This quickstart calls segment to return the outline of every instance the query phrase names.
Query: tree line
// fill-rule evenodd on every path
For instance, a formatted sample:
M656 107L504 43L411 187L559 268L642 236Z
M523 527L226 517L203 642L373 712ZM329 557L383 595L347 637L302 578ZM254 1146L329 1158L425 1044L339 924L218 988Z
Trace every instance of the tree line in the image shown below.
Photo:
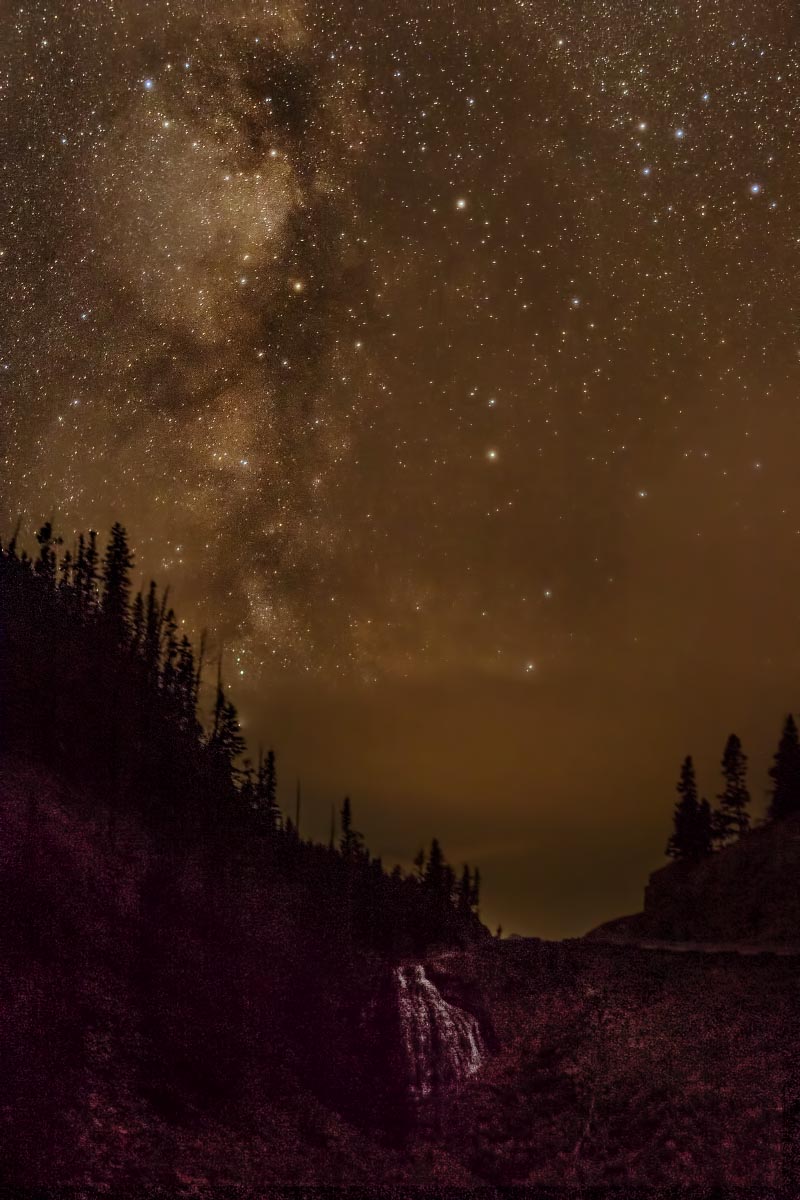
M416 856L413 872L385 871L354 825L351 799L345 797L339 812L339 838L333 823L328 847L302 840L297 824L279 807L277 759L273 748L249 758L237 711L218 668L210 713L202 712L201 691L208 658L205 634L197 650L181 627L167 590L160 591L155 581L134 594L131 579L135 559L123 524L115 523L103 548L95 531L80 535L69 549L47 521L36 533L37 552L32 556L18 546L19 530L0 549L0 751L35 759L82 792L100 798L111 825L124 812L136 812L158 835L178 833L185 844L213 844L218 854L277 858L323 892L337 892L356 934L386 949L477 932L481 875L466 863L457 877L436 838Z
M732 733L726 741L721 762L723 786L717 797L718 805L713 808L705 797L700 799L693 758L688 755L683 761L676 790L678 795L673 815L673 830L666 847L667 856L678 860L699 861L715 851L742 838L751 828L751 798L747 783L747 760L740 738ZM768 773L771 781L766 822L779 822L800 812L800 737L797 724L791 713L785 719L778 746Z

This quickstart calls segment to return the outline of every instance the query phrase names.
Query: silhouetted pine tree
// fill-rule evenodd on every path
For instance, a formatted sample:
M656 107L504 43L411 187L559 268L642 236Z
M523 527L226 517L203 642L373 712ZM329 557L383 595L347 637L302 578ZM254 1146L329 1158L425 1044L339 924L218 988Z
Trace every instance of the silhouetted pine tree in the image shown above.
M82 613L85 607L86 575L87 568L86 559L86 541L83 533L80 533L78 540L73 577L77 610Z
M200 728L196 713L197 708L199 680L193 652L189 638L184 634L179 645L177 665L175 676L176 704L178 715L183 728L192 735L199 736ZM134 611L134 622L136 616Z
M677 790L679 796L674 813L674 830L668 842L666 852L669 856L679 860L698 861L711 851L712 842L711 812L707 800L699 801L692 757L688 755L682 765Z
M93 613L97 608L99 596L98 582L99 578L98 570L99 558L99 552L97 546L97 531L90 529L84 553L81 604L83 611L87 614Z
M131 631L130 642L131 648L135 655L142 656L144 649L144 604L141 591L138 591L134 599L131 614Z
M233 703L226 697L220 676L218 680L213 715L213 726L207 742L211 761L221 779L233 783L236 761L244 751L246 743L241 733L237 711Z
M348 795L344 799L340 815L340 826L341 830L340 841L340 850L344 858L353 859L363 852L363 836L353 828L351 802Z
M481 880L480 870L476 867L474 871L471 893L470 906L477 916L479 912Z
M35 535L40 548L39 555L34 567L37 577L48 590L54 590L56 585L56 570L57 558L55 547L62 544L62 539L54 537L52 523L46 522Z
M177 699L177 663L178 657L177 624L174 612L171 607L166 613L164 618L162 639L163 643L161 677L161 686L164 693L173 701Z
M72 595L72 583L73 557L70 551L66 551L59 568L59 582L58 587L62 602L67 607L72 607L71 601Z
M720 844L724 844L733 837L740 838L749 828L749 809L750 797L746 782L747 758L743 752L741 742L736 734L731 734L727 740L724 750L721 765L725 789L716 797L720 802L720 808L714 815L714 828L715 838Z
M117 521L112 527L110 539L105 551L102 576L103 582L103 591L101 607L103 615L114 636L121 641L127 638L128 633L130 586L130 571L133 565L133 556L129 548L125 528Z
M156 582L151 580L149 586L145 607L143 653L144 662L148 675L152 682L157 678L160 669L161 641L165 600L159 605Z
M798 728L791 713L786 718L778 748L774 757L774 762L769 771L769 775L773 782L769 812L769 817L774 820L782 819L800 811L800 740L798 736Z
M248 811L254 811L256 806L256 787L257 775L250 758L244 758L239 774L239 795L243 805Z
M280 828L281 822L280 810L277 801L277 780L276 757L273 749L269 749L265 760L260 754L256 780L255 799L256 816L259 830L264 833L272 834Z
M697 858L705 857L712 852L714 841L714 816L710 803L706 798L702 798L699 803L696 833Z
M471 912L472 902L472 878L468 864L464 864L462 870L462 874L459 882L457 894L457 903L458 911L463 915L467 915Z
M440 844L437 838L432 838L424 879L426 887L436 896L443 896L445 887L445 858Z

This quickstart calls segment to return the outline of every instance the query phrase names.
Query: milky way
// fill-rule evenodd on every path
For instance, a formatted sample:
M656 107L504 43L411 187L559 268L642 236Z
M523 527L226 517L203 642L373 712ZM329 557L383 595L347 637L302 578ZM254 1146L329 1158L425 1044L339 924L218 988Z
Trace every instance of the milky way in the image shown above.
M21 498L25 513L55 508L61 526L103 522L113 511L125 512L143 565L177 580L206 611L221 635L238 641L237 654L312 659L317 622L307 615L334 567L342 530L328 494L351 447L358 402L353 360L369 292L369 261L357 235L358 218L348 168L363 147L366 127L352 71L324 55L292 11L232 20L214 6L186 11L153 25L131 5L126 17L86 10L20 21L13 67L36 66L16 84L33 92L22 182L11 185L26 253L10 238L5 259L23 296L8 332L10 385L26 394L13 400L24 473ZM335 655L349 644L332 630L326 643ZM69 60L75 73L64 79L61 57Z
M192 627L209 626L242 688L340 681L355 713L329 736L356 763L361 687L377 688L388 726L418 712L401 760L363 780L388 811L401 794L427 795L460 848L507 865L519 853L547 855L581 821L644 822L606 861L585 913L624 903L611 878L629 869L626 903L658 858L677 758L692 749L708 760L708 791L727 725L764 741L792 700L800 662L794 594L800 584L800 508L797 483L798 19L791 6L701 1L687 6L547 3L199 4L126 2L22 5L5 21L1 356L4 525L54 515L63 532L125 520L143 573L170 583ZM439 757L456 751L441 726L459 727L477 754L474 776L445 769ZM473 786L496 797L492 837L474 813ZM554 899L556 884L525 907L508 899L509 917ZM316 779L320 791L348 784L338 767ZM289 754L303 760L303 737L288 731ZM278 720L250 700L250 723Z

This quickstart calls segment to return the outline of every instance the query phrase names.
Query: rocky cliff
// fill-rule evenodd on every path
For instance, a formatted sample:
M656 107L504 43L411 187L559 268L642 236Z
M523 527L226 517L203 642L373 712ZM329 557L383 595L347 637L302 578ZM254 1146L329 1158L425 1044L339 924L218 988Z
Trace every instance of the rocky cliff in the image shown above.
M753 829L746 837L697 864L675 863L661 869L651 876L645 892L644 916L647 933L656 938L699 941L800 943L800 818L795 818Z
M737 842L696 863L674 862L652 873L645 889L644 912L609 921L587 935L593 940L632 942L651 940L680 943L727 944L800 947L800 816L755 828Z

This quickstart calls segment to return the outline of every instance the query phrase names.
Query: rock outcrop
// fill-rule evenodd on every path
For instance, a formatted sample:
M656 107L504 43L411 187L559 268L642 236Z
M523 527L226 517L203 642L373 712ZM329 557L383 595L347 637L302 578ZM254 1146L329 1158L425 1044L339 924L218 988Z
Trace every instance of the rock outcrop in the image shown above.
M652 873L645 891L644 912L607 922L587 935L593 940L636 942L648 940L712 945L741 944L772 946L800 946L800 815L754 828L740 840L696 863L674 862Z
M742 839L696 864L679 862L666 866L651 876L645 892L644 925L649 935L658 938L699 941L800 942L800 818L795 817L754 829Z

